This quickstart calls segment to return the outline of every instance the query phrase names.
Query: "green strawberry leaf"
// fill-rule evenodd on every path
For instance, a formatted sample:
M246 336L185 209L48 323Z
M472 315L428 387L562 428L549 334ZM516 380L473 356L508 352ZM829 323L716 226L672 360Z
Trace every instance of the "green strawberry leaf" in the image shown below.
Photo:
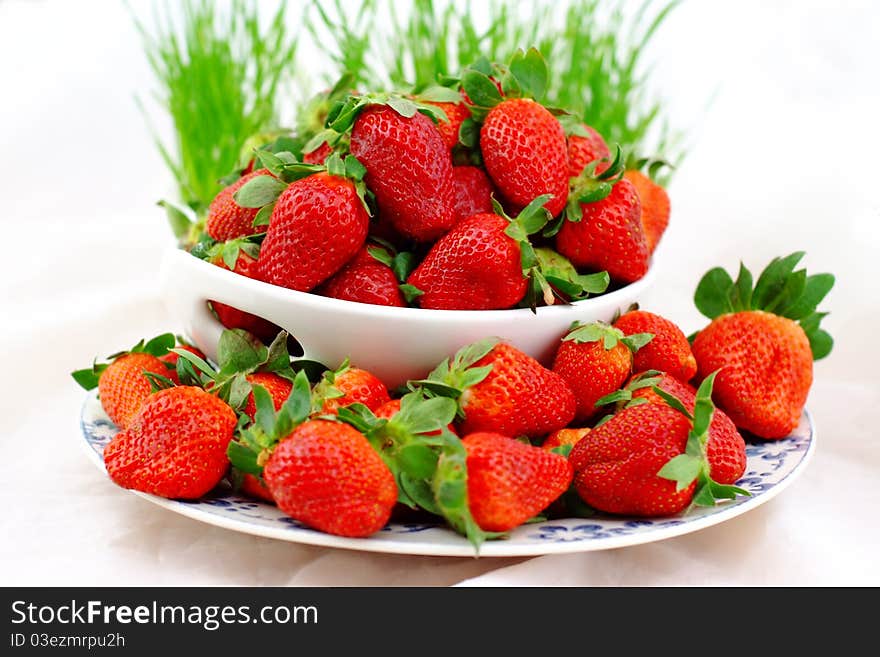
M417 264L416 256L412 252L404 251L396 254L389 265L398 280L405 284L406 280L415 268ZM415 296L418 296L423 292L418 289L419 294ZM418 290L414 286L410 285L414 290Z
M437 508L452 528L469 539L478 554L481 543L492 535L482 530L475 522L468 507L466 450L459 440L457 445L449 448L441 454L432 483L432 488Z
M457 90L448 87L437 85L433 85L419 92L418 96L418 100L441 103L458 103L462 102L462 98L460 94Z
M830 334L824 330L820 329L807 334L814 360L818 360L827 356L832 350L834 342Z
M77 370L71 373L72 378L85 390L91 390L97 387L101 371L107 367L103 366L99 371L97 365L93 365L93 367Z
M671 407L685 415L688 419L693 420L693 416L691 414L679 399L658 386L654 385L651 390L657 394Z
M393 96L387 100L387 105L390 107L396 112L405 118L411 118L417 113L418 109L417 105L410 100L397 96Z
M522 93L536 100L541 100L546 92L549 78L549 70L546 62L538 50L533 47L526 52L519 50L514 54L509 64L510 72L517 82Z
M258 463L258 453L238 441L230 441L227 448L227 456L231 464L240 471L257 476L261 476L263 468Z
M736 281L729 289L728 294L730 305L734 311L748 310L751 306L752 289L753 281L751 273L741 261L739 272Z
M498 104L502 101L502 97L495 84L486 73L481 72L472 68L463 71L461 83L472 104L478 107L485 108L491 108Z
M632 398L632 392L625 389L620 389L601 397L595 402L595 406L602 406L616 403L622 401L630 401Z
M459 129L458 141L467 148L476 149L479 143L480 126L474 118L468 116L462 123Z
M633 334L624 337L620 340L624 345L628 347L633 354L653 340L654 335L650 333L639 333Z
M431 485L430 480L420 479L411 477L406 471L399 472L397 480L399 489L404 493L410 502L410 506L416 506L436 515L441 515L440 509L436 503Z
M676 491L680 491L688 487L698 476L703 466L703 459L687 454L679 454L668 461L657 473L660 477L671 480L676 482Z
M176 345L176 337L171 333L166 333L153 338L144 344L141 350L145 353L158 357L164 356Z
M419 479L424 480L430 478L436 470L439 456L436 451L425 445L421 444L410 444L402 448L398 453L398 459L401 470L414 479Z
M735 311L730 301L731 293L734 283L730 276L724 269L718 267L710 270L704 275L698 284L694 298L695 304L700 313L712 320L721 315Z
M262 175L251 179L233 194L234 201L241 207L246 208L260 208L268 204L275 202L278 197L287 187L286 183L274 177L266 175Z
M408 304L412 304L416 299L424 294L424 292L412 284L405 283L398 286L401 293Z
M704 445L708 439L708 432L714 413L715 407L712 401L712 392L715 379L717 375L717 371L712 373L704 379L697 390L693 415L693 432L700 437Z
M784 289L787 281L797 263L805 256L804 252L795 252L783 258L775 257L762 272L756 283L752 298L752 309L767 309L769 304L775 303Z
M801 295L786 306L780 309L780 314L790 319L800 320L814 313L818 305L831 290L835 282L835 277L828 273L821 273L807 277Z
M255 336L242 329L226 329L221 333L217 349L217 360L221 373L228 375L237 372L244 372L248 373L254 371L267 360L268 350Z

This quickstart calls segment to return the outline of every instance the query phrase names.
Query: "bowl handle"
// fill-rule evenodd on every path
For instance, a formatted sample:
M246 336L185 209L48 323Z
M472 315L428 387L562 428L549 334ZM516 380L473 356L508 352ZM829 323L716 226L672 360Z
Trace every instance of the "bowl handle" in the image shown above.
M272 294L273 287L258 281L254 281L196 258L181 249L173 249L165 254L160 271L162 294L171 316L184 323L184 331L196 346L216 362L216 349L221 334L225 327L218 321L208 306L208 300L223 303L267 320L283 328L289 318L289 311L284 315L284 307ZM301 343L304 353L300 358L308 358L308 346Z

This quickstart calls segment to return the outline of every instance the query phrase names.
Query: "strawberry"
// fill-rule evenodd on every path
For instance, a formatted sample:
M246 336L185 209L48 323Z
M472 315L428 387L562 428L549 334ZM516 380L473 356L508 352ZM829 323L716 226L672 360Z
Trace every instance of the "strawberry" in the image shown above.
M280 409L289 396L292 390L292 383L290 379L281 376L273 372L256 372L246 375L246 381L252 385L259 385L266 389L272 399L276 411ZM252 391L248 396L242 413L253 420L256 412L256 403Z
M728 416L721 410L716 408L709 429L709 435L706 447L706 453L712 479L721 484L732 484L741 478L745 472L746 462L745 442ZM678 399L688 412L693 414L695 410L696 392L691 386L667 373L647 376L643 374L632 378L630 384L635 384L632 394L633 399L643 398L652 403L666 404L667 400L654 390L654 386ZM652 385L643 387L640 383L650 381Z
M462 165L453 167L454 202L456 215L459 222L476 214L490 213L493 211L492 200L493 188L491 183L483 170L479 167Z
M153 382L163 385L173 385L175 376L169 364L159 359L168 355L168 350L176 345L174 334L166 333L146 342L142 340L129 350L116 353L109 357L110 363L94 363L91 367L73 372L72 377L86 390L97 388L102 407L112 422L122 429L126 429L141 407L154 392Z
M303 154L303 162L307 164L320 165L324 164L327 158L334 151L328 143L324 142L319 146L313 150Z
M658 516L678 514L692 502L702 505L714 505L716 499L724 498L731 499L747 492L735 487L719 484L710 477L706 448L714 408L710 400L714 375L708 378L697 394L693 416L679 403L676 409L669 405L647 403L626 407L595 428L572 448L569 459L575 471L574 486L585 503L604 512L641 516Z
M426 101L442 110L445 114L448 120L439 120L436 125L436 129L440 134L443 142L450 151L459 143L459 133L462 123L470 117L470 111L466 104L462 102L438 102Z
M596 176L591 165L577 178L572 180L572 192L565 216L556 236L556 249L578 268L606 270L612 278L624 283L636 281L646 274L649 264L649 254L646 238L640 222L640 207L638 195L631 182L618 178L622 173L619 148L614 161L602 174Z
M398 496L393 475L362 433L343 423L320 420L311 420L299 425L273 449L263 470L264 480L280 509L292 517L316 529L339 536L358 537L369 536L383 527L388 520Z
M127 428L118 433L104 448L104 460L108 473L114 482L123 487L168 498L181 499L195 499L207 493L217 485L226 473L229 463L226 452L236 425L236 415L228 405L200 388L191 386L178 386L156 392L144 403Z
M463 435L476 432L491 432L514 437L518 436L539 437L567 426L574 417L576 405L574 395L560 376L542 366L539 362L510 345L492 340L484 340L464 347L450 360L445 360L424 380L416 383L432 392L457 399L462 417L459 427Z
M261 247L259 261L259 277L266 282L300 291L309 291L332 276L354 257L364 244L367 234L369 218L356 183L343 175L344 171L336 170L331 174L328 170L294 181L282 191L275 202L266 236ZM331 157L328 162L341 163L338 158Z
M484 531L505 532L520 525L545 509L565 492L572 480L572 468L566 458L496 433L479 432L467 435L462 441L467 451L467 474L468 502L474 521Z
M673 322L653 313L639 310L633 310L623 314L614 322L614 326L626 335L648 333L654 335L653 339L634 354L633 369L637 372L656 370L666 372L684 382L691 380L697 371L696 361L685 335Z
M254 226L254 220L257 214L257 209L241 207L235 200L234 194L249 181L261 175L266 175L266 170L249 172L223 189L210 204L206 221L206 230L211 237L218 241L225 241L260 232Z
M453 192L452 161L449 151L432 120L416 110L416 106L410 103L412 114L404 116L388 105L372 104L363 109L354 121L351 133L350 151L366 168L365 182L374 195L381 214L391 222L397 231L409 238L422 242L436 240L450 229L456 221Z
M249 473L243 475L240 489L242 493L251 497L257 499L274 504L275 502L271 492L263 480L259 477Z
M315 388L316 405L322 414L333 414L341 407L356 403L360 403L367 407L370 411L374 411L390 400L387 388L376 376L365 370L353 367L346 361L336 370L325 372L322 379Z
M242 329L258 337L262 342L270 343L281 329L267 320L229 305L214 301L209 301L211 307L216 315L219 322L227 329ZM233 256L224 257L219 254L213 256L210 260L212 264L249 278L259 278L259 265L256 256L258 250L251 255L244 248L240 248ZM232 262L232 267L228 266L227 262Z
M486 169L495 186L505 201L516 211L523 209L536 197L545 194L552 195L546 206L551 215L557 215L565 206L568 189L568 161L565 134L559 121L545 108L534 100L514 98L502 101L489 112L480 130L480 144Z
M610 150L601 135L593 128L584 124L580 124L574 133L567 136L568 156L568 178L576 178L581 175L587 165L598 160L604 159L609 161L599 163L595 168L595 173L601 173L608 168L611 160Z
M639 170L629 170L624 173L624 178L632 183L640 200L640 221L645 234L649 253L653 253L668 225L670 217L670 199L665 189Z
M318 294L329 297L369 304L402 307L407 305L399 286L399 282L392 268L382 260L392 261L386 250L373 246L364 246L349 263L316 290ZM374 255L381 251L382 255Z
M498 205L495 210L500 214L477 214L462 220L433 246L422 262L408 278L407 283L422 292L417 301L422 308L455 310L468 309L477 310L510 308L522 301L529 289L529 283L537 264L528 236L541 229L548 219L547 211L541 206L547 197L539 197L514 219L507 217Z
M574 394L577 409L574 419L578 422L586 422L599 412L596 403L599 399L619 389L629 377L632 371L633 354L650 341L650 334L637 334L626 337L620 330L599 322L585 324L576 323L562 340L554 359L552 370L565 381Z
M704 378L711 372L720 370L715 387L715 400L739 428L766 439L778 439L786 436L798 425L812 381L813 360L826 356L831 350L833 342L829 334L818 327L825 314L815 309L834 285L834 277L830 274L807 275L805 270L793 270L804 254L797 252L783 258L775 258L763 271L753 289L751 273L742 264L736 282L721 267L710 270L699 283L695 296L697 309L712 320L693 340L693 352L698 363L698 378Z
M565 428L552 433L542 442L541 447L546 450L552 450L559 447L568 446L572 447L592 430L589 428Z

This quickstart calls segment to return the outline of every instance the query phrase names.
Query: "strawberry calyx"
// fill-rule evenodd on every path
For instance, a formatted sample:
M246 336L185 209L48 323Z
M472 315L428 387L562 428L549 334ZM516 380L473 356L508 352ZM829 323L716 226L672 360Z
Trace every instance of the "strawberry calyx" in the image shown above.
M457 404L451 398L426 396L425 390L416 389L401 397L401 409L391 419L377 418L364 404L354 404L340 409L335 419L349 424L364 434L394 475L399 495L398 501L413 508L419 508L444 518L454 529L468 538L477 550L484 540L497 537L501 534L483 531L474 520L469 508L467 493L467 452L460 438L447 428L457 413Z
M389 242L372 235L368 240L373 243L367 246L367 251L371 257L390 268L399 283L398 287L407 304L411 304L415 299L424 294L424 292L406 281L409 276L418 264L415 254L409 251L399 251Z
M835 277L829 273L821 273L808 276L805 269L794 269L806 253L795 252L787 256L774 258L761 273L754 285L751 272L741 263L736 281L722 268L717 267L710 270L702 277L695 292L694 301L698 310L710 320L725 314L747 311L764 311L788 318L798 323L808 338L814 360L818 360L828 355L833 347L833 338L820 327L820 322L829 313L816 311L818 306L834 285Z
M693 414L690 413L679 399L656 385L651 388L657 394L670 406L685 415L691 421L685 452L670 459L658 472L658 476L676 482L676 491L682 491L697 480L692 505L700 506L715 506L716 500L727 499L735 499L738 495L751 496L750 492L737 486L720 484L711 478L706 448L709 438L709 431L715 408L711 396L717 370L705 378L697 391Z
M625 167L626 171L640 171L653 181L657 181L667 174L671 173L676 167L668 161L661 158L654 157L636 156L632 151L626 156ZM663 173L664 169L670 170Z
M125 355L136 353L145 353L160 358L173 350L177 338L171 333L165 333L148 340L142 339L135 345L129 349L116 352L106 357L106 362L98 362L96 358L90 367L77 370L71 373L72 378L82 387L86 390L91 390L97 387L100 376L112 362ZM171 380L154 373L149 373L157 377L156 381L167 387L167 384L174 385Z
M321 146L322 141L314 144L314 138L323 131L333 107L354 93L355 76L346 71L329 91L318 93L309 100L297 115L297 133L307 139L302 150L306 153L310 152Z
M297 427L308 419L312 412L312 390L305 371L300 371L293 379L293 386L290 394L276 413L272 395L262 386L258 384L251 386L256 410L253 423L244 415L240 416L235 438L228 444L227 455L234 468L243 473L250 474L261 478L264 466L276 445Z
M344 158L337 152L330 153L324 164L308 164L298 161L293 153L286 151L278 153L271 153L267 151L255 151L256 157L269 173L254 177L237 190L233 196L236 203L243 208L260 208L254 220L254 226L267 225L277 199L290 183L324 171L333 176L347 179L353 182L358 196L371 217L373 213L367 200L369 194L363 181L366 169L353 155L347 154Z
M580 274L569 260L550 247L534 248L537 263L532 279L529 294L534 298L541 298L545 305L552 305L558 300L564 303L585 299L591 294L600 294L606 291L610 282L610 277L606 271L589 274Z
M606 352L616 347L618 343L622 343L634 354L652 340L654 335L650 333L641 333L626 335L621 330L601 321L587 323L577 322L572 323L567 334L562 338L563 342L570 341L581 344L601 341Z
M496 338L487 338L462 347L451 359L445 359L424 379L407 382L408 387L412 390L423 390L427 396L432 397L438 396L452 398L458 402L457 417L464 417L463 401L469 388L481 382L488 376L492 369L492 365L475 367L476 363L488 354L500 341Z
M313 413L320 413L327 401L343 397L344 393L335 386L336 379L351 369L350 359L346 358L335 370L328 370L323 373L320 380L315 386L313 390L312 403L312 409Z
M622 179L625 172L625 165L619 143L615 148L615 154L607 168L600 173L596 173L597 167L601 164L607 162L607 158L601 158L588 163L577 177L571 179L568 201L564 215L566 220L576 223L581 221L582 215L581 204L597 202L607 197L611 192L614 185ZM561 226L561 222L555 222L553 227L549 227L544 236L553 236Z
M646 388L653 388L659 385L662 379L663 373L657 370L647 370L634 377L622 388L606 395L598 399L595 403L596 407L614 404L615 407L613 412L647 403L648 399L641 397L634 397L634 393L639 390Z
M231 271L235 270L240 254L243 253L254 260L258 260L261 242L265 238L266 232L261 232L250 235L221 242L204 240L198 243L190 252L194 256L215 264L221 263Z
M255 373L273 373L293 382L298 374L292 369L287 344L287 331L280 331L268 348L257 338L243 329L227 329L222 332L218 343L217 354L218 368L214 366L195 354L184 349L170 349L178 355L177 374L182 385L196 385L217 396L231 406L235 411L240 413L254 387L247 379L247 375Z
M507 65L492 63L485 58L481 58L462 72L461 86L467 95L467 102L471 109L473 123L481 124L490 110L505 100L511 98L527 98L539 101L545 96L549 82L549 68L545 59L537 49L533 47L526 51L519 49L514 53ZM500 81L500 90L498 85L496 81Z

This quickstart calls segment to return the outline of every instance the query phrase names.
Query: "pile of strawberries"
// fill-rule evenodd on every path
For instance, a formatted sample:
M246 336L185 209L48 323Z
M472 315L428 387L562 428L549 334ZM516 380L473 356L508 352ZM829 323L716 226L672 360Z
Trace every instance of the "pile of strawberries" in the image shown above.
M324 128L313 135L271 135L249 140L251 161L231 178L209 207L202 238L190 252L237 273L283 287L361 303L441 309L503 309L573 301L640 279L648 270L650 257L669 221L669 199L665 191L637 168L646 162L624 163L618 147L613 154L601 135L566 112L541 105L549 72L541 55L534 49L516 54L507 66L478 63L457 79L413 93L355 93L346 77L310 104ZM222 304L213 304L217 316L228 328L243 328L269 341L275 327Z
M749 493L734 485L746 469L745 439L782 439L798 424L812 380L812 362L830 352L832 340L818 325L824 314L815 309L834 283L832 275L794 270L803 253L773 260L756 281L743 266L735 282L723 269L711 269L698 285L694 301L711 322L689 341L674 323L654 313L633 308L610 323L576 324L559 339L552 362L541 363L496 337L467 345L420 379L404 382L392 393L373 375L346 362L334 370L315 371L290 358L283 331L267 346L241 328L222 333L216 365L169 333L112 357L110 362L73 373L85 388L97 387L104 410L120 430L103 450L107 472L118 485L169 498L198 499L225 481L244 493L265 500L306 525L335 535L365 537L381 529L390 518L418 512L442 519L477 545L539 516L574 516L601 512L631 516L665 516Z

